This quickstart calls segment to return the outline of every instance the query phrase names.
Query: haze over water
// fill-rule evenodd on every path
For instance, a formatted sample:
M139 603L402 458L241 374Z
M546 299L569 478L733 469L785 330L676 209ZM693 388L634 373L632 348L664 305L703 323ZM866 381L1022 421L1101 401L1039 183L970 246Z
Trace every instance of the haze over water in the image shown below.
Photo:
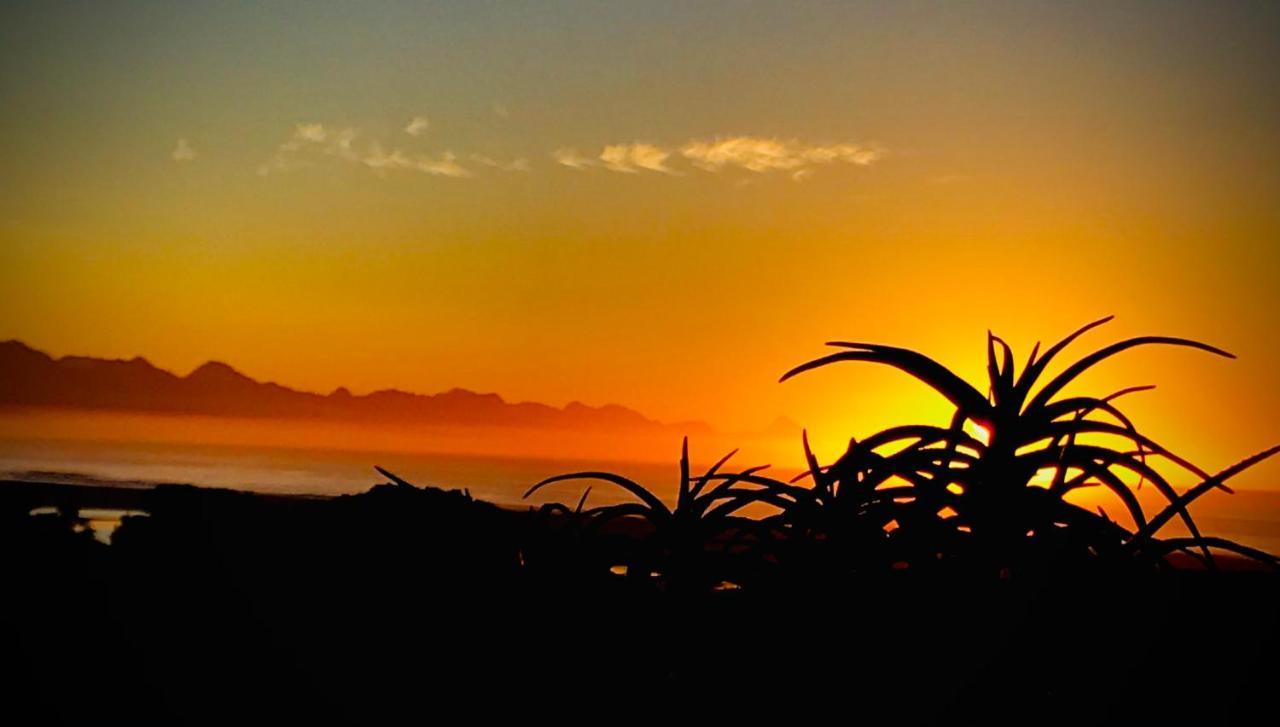
M524 501L520 498L528 487L543 478L570 471L600 469L615 471L653 484L653 489L665 496L673 493L677 472L674 460L669 464L598 459L544 459L520 457L304 449L180 443L133 443L55 440L0 441L0 478L81 483L104 482L126 484L182 483L271 493L324 495L355 494L386 480L373 469L379 465L418 485L469 490L474 497L508 505L576 499L581 488L569 488ZM616 502L627 498L621 491L596 487L590 502Z
M461 455L444 453L257 446L242 444L211 445L186 442L134 442L0 437L0 479L97 484L139 485L179 483L271 493L325 495L355 494L386 480L372 469L379 465L418 485L467 490L475 497L515 508L550 502L575 503L588 483L568 483L542 491L527 501L521 495L534 483L546 477L573 471L600 470L619 473L643 484L670 503L674 501L678 472L675 449L668 461L632 461L604 458L547 458L489 455ZM1280 492L1270 489L1239 489L1234 495L1213 492L1196 503L1195 518L1205 532L1276 552L1280 550ZM630 497L619 489L594 483L587 505L627 501ZM1089 492L1081 502L1106 508L1113 516L1120 514L1117 503L1098 492ZM1149 485L1137 493L1144 506L1156 512L1163 501ZM694 451L694 465L706 465L725 452ZM787 480L801 470L783 465L768 472ZM1181 525L1175 521L1168 526L1166 534L1182 534ZM767 464L767 460L735 459L741 465Z

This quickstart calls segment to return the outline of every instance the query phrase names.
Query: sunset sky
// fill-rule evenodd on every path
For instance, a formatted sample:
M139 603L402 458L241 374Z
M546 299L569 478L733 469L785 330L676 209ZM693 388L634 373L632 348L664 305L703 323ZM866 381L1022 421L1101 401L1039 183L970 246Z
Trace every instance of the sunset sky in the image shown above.
M1118 319L1086 339L1077 354L1125 335L1155 333L1200 338L1238 354L1235 362L1177 349L1140 351L1110 362L1083 382L1099 394L1132 384L1159 384L1127 407L1154 437L1215 469L1280 440L1280 42L1280 3L673 3L5 2L0 15L0 336L54 353L146 358L182 374L208 359L226 360L253 377L321 391L394 387L429 393L459 386L521 400L626 404L660 420L703 419L724 432L761 430L782 414L807 427L829 452L842 439L906 419L943 417L947 403L898 372L848 364L777 384L781 372L821 353L826 339L870 340L923 349L978 382L989 328L1009 339L1020 355L1107 313ZM1250 473L1252 483L1280 482L1275 464Z

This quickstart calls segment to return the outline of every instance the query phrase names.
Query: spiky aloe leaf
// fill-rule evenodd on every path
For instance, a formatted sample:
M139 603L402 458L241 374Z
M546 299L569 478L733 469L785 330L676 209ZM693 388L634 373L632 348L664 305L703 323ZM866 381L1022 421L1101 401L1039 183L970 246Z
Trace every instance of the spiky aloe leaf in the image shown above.
M590 526L597 530L605 524L614 520L625 517L639 517L652 523L656 526L665 520L664 516L658 511L639 503L620 503L618 504L598 507L588 512Z
M584 491L579 500L573 512L575 515L581 513L587 499L593 488L589 485Z
M838 498L859 497L895 477L929 490L939 489L968 476L966 469L973 469L980 457L956 449L955 444L963 444L980 453L984 446L961 431L927 426L905 426L883 431L851 446L849 451L827 470L830 478L841 484ZM902 443L909 443L889 455L880 455L873 447ZM945 447L932 446L945 442Z
M688 447L688 438L686 435L682 441L682 450L680 462L680 477L677 500L677 509L684 508L687 504L690 497L690 485L691 487Z
M1035 364L1041 346L1041 342L1037 341L1033 347L1024 366L1024 374L1018 378L1018 380L1015 384L1015 391L1020 393L1022 386L1022 381L1025 376L1027 371Z
M957 470L921 465L915 467L883 468L873 471L854 487L846 488L842 486L837 500L846 500L851 497L864 500L870 496L868 493L877 493L886 490L885 484L896 478L911 485L910 489L916 496L940 497L946 490L946 486L954 482L968 483L966 475Z
M1061 458L1068 468L1079 468L1081 463L1095 463L1108 467L1118 467L1151 481L1170 503L1176 500L1177 494L1165 477L1151 467L1124 452L1094 445L1077 444L1071 447L1047 448L1020 455L1019 460L1025 461L1029 467L1040 468L1054 466L1053 461Z
M884 364L901 370L928 385L965 412L971 418L982 423L989 423L991 416L991 408L985 396L967 382L931 358L911 350L875 344L844 342L828 342L829 346L851 349L819 358L793 368L781 377L779 381L784 381L800 373L833 363L845 361L861 361Z
M729 515L749 505L757 503L763 503L775 506L782 510L786 510L794 504L793 502L773 493L762 490L727 490L723 495L721 503L707 511L704 520L712 522Z
M1147 520L1144 512L1132 489L1105 465L1090 459L1073 459L1069 466L1081 470L1086 477L1080 481L1082 485L1089 478L1095 479L1112 492L1121 500L1133 521L1135 529L1140 529L1146 526Z
M1041 414L1043 421L1050 422L1062 416L1070 414L1077 422L1085 419L1095 411L1101 410L1117 419L1127 431L1135 435L1137 431L1131 420L1110 403L1114 400L1130 394L1153 389L1155 386L1137 386L1122 389L1100 399L1093 397L1077 397L1073 399L1063 400L1050 405ZM1056 469L1050 491L1057 492L1064 486L1066 468L1060 463ZM1146 461L1146 450L1144 445L1138 444L1138 449L1134 453L1145 465ZM1075 446L1077 433L1073 432L1066 435L1066 447ZM1061 436L1052 443L1054 447L1061 447L1063 443ZM1143 480L1139 480L1137 487L1141 487ZM1049 412L1053 407L1057 407L1057 411Z
M807 434L807 430L802 430L802 446L808 470L797 475L791 479L789 483L795 483L807 477L812 477L814 481L814 491L825 497L830 496L830 478L826 476L827 469L820 465L816 456L813 452ZM853 438L851 445L857 441Z
M993 403L998 407L1002 404L1007 405L1016 394L1014 387L1014 374L1013 353L1008 344L1002 339L988 331L988 372ZM1003 365L998 364L995 349L996 343L1001 347Z
M1104 360L1127 350L1144 345L1169 345L1193 348L1228 358L1236 358L1233 354L1213 346L1189 339L1161 336L1142 336L1128 339L1107 346L1075 362L1042 388L1032 399L1027 406L1028 410L1034 410L1044 406L1063 388L1085 371Z
M1143 446L1153 454L1161 455L1193 472L1200 468L1171 452L1151 439L1131 428L1102 421L1083 419L1053 421L1028 431L1028 435L1021 441L1021 445L1025 446L1044 440L1050 440L1056 443L1076 437L1090 434L1114 436ZM1063 449L1069 449L1070 443Z
M735 448L717 461L702 475L697 478L692 491L692 495L695 499L701 492L706 485L716 474L739 450Z
M721 497L723 492L736 484L752 480L758 473L768 469L771 465L758 465L735 473L719 474L712 475L708 480L720 482L700 496L699 502L704 510L707 504ZM762 482L775 483L780 486L784 484L768 478L757 478Z
M760 492L780 501L785 501L787 505L777 505L784 509L811 495L810 491L772 478L764 477L755 474L766 467L755 467L739 473L714 475L712 479L721 481L699 499L693 511L699 516L710 516L709 511L714 502L746 492ZM754 485L762 489L755 490L735 488L739 484ZM778 504L774 500L770 500L770 504Z
M397 485L404 487L415 487L411 483L403 479L391 472L379 466L375 466L375 470Z
M907 471L925 472L945 480L951 475L962 476L971 471L981 463L980 458L963 452L953 452L938 448L911 448L886 456L880 468L890 472Z
M1167 459L1199 477L1208 478L1209 474L1188 460L1179 456L1147 437L1127 428L1103 422L1087 420L1054 422L1040 429L1040 439L1059 439L1064 433L1083 434L1105 434L1125 438L1147 449L1149 453ZM1128 456L1126 452L1113 452L1117 455ZM1230 491L1225 485L1220 483L1219 486Z
M556 503L545 503L537 508L537 512L544 515L551 514L555 514L567 517L575 513L562 503ZM532 505L529 511L533 511Z
M522 496L527 498L544 487L557 482L586 479L603 481L619 486L634 495L655 511L669 516L671 512L664 503L641 485L629 479L613 473L593 471L584 471L559 475L547 478L534 485Z
M965 446L979 452L986 450L986 445L963 431L929 425L902 425L883 430L867 437L857 444L858 452L874 450L899 441L916 440L919 446L927 446L938 443L952 443Z
M1137 538L1150 538L1176 514L1210 490L1220 486L1226 480L1280 452L1280 444L1262 451L1235 464L1206 479L1177 498L1152 518L1145 528L1139 530Z
M1024 457L1034 458L1045 454L1054 455L1068 467L1091 471L1119 496L1120 494L1110 478L1115 476L1108 468L1115 466L1126 469L1152 483L1161 494L1176 508L1176 512L1193 536L1199 537L1201 533L1186 507L1177 505L1177 493L1164 477L1144 463L1115 450L1089 445L1077 445L1055 453L1050 448ZM1140 531L1147 526L1144 517L1135 521L1135 528ZM1122 487L1132 498L1132 493L1126 485Z
M1085 333L1112 320L1115 316L1108 316L1085 325L1063 339L1046 351L1042 358L1036 360L1034 351L1015 387L1016 393L1020 404L1025 400L1035 383L1053 359L1075 340ZM1035 350L1040 347L1038 342Z
M1072 414L1082 419L1095 411L1102 411L1112 416L1130 428L1134 428L1129 419L1111 403L1115 399L1132 394L1156 389L1155 385L1143 385L1127 387L1102 398L1083 396L1062 399L1051 403L1034 413L1028 413L1027 418L1042 421L1052 421Z

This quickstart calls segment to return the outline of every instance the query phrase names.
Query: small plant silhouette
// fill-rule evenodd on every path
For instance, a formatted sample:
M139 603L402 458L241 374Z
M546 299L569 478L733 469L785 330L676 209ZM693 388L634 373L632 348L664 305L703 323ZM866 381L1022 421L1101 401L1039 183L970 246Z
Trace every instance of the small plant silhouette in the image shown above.
M791 575L826 578L834 574L866 574L901 568L930 569L941 565L939 555L953 550L957 535L968 530L948 522L960 504L956 482L963 473L958 467L972 466L977 457L966 450L981 452L983 445L963 431L920 425L910 425L887 429L861 441L852 440L846 454L830 467L820 466L809 445L807 431L801 437L809 469L792 482L811 477L813 486L799 495L792 495L793 506L780 517L788 526L790 554L799 558L791 567L802 572Z
M761 555L777 537L776 526L771 518L755 520L740 514L747 507L760 503L784 510L795 505L791 498L803 491L781 481L758 474L769 465L752 467L736 472L720 471L737 450L724 456L701 475L691 476L687 437L683 440L676 505L672 508L640 483L614 473L597 471L576 472L550 477L534 485L523 495L527 498L547 485L572 480L598 480L620 487L640 500L594 508L582 513L586 519L584 526L596 532L624 518L644 523L649 531L642 537L628 539L633 546L618 554L629 578L641 581L653 579L667 591L694 592L717 586L733 587L758 575Z

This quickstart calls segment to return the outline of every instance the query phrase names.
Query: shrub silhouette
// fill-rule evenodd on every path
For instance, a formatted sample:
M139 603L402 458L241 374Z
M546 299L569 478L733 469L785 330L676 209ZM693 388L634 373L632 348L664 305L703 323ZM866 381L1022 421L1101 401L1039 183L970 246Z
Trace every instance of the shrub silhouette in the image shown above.
M1203 537L1186 507L1210 489L1225 489L1224 481L1280 450L1271 448L1213 476L1140 433L1113 402L1119 397L1153 387L1132 387L1107 396L1057 397L1067 385L1093 366L1132 347L1157 344L1187 347L1231 358L1231 353L1188 339L1159 336L1135 337L1111 344L1072 363L1033 393L1053 359L1084 333L1112 319L1107 317L1082 327L1038 356L1038 343L1019 376L1008 343L989 333L987 346L988 396L936 361L912 350L870 343L829 342L843 350L805 363L786 373L781 380L837 362L860 361L894 366L935 389L957 407L948 427L916 425L893 428L851 444L845 454L828 467L820 467L804 440L813 486L793 521L838 534L854 533L853 542L865 543L869 537L894 544L886 554L892 565L912 567L956 559L981 570L1003 573L1055 563L1081 563L1107 557L1109 563L1162 563L1171 550L1192 550L1213 568L1212 548L1225 549L1274 564L1273 556L1221 539ZM1131 530L1110 519L1101 509L1095 514L1065 500L1073 490L1095 486L1107 488L1121 503L1134 524ZM1160 513L1149 519L1120 472L1153 484L1169 503ZM1149 456L1162 457L1201 478L1200 484L1180 495L1162 474L1146 462ZM1175 515L1187 526L1190 537L1158 541L1154 535ZM969 421L990 433L985 443L963 431ZM1122 448L1080 440L1100 436L1126 443ZM1041 487L1033 480L1040 471L1052 470L1052 480Z
M792 575L820 581L835 575L870 574L908 567L918 570L941 566L939 555L953 551L960 530L946 521L960 504L954 483L962 473L950 468L972 464L977 459L959 446L981 451L982 444L964 432L918 425L897 427L880 432L860 442L853 440L846 454L830 467L820 466L809 445L806 431L802 439L809 471L795 479L812 478L812 488L792 497L793 505L780 516L788 528ZM896 451L881 453L880 448L900 445Z
M845 453L830 465L819 464L805 433L801 438L808 471L788 484L759 474L763 466L722 474L731 452L698 477L690 475L687 437L682 448L677 502L673 509L639 483L610 472L577 472L548 478L530 488L525 497L553 483L579 479L599 480L623 488L640 501L582 510L590 487L573 510L559 504L545 505L539 512L559 525L571 544L552 557L576 572L599 575L622 564L631 581L679 592L701 592L721 583L758 585L777 578L838 585L846 576L878 576L900 571L1002 578L1051 573L1129 571L1171 567L1168 556L1180 551L1216 569L1213 550L1229 551L1278 568L1275 556L1223 539L1202 534L1188 507L1212 488L1230 492L1225 481L1280 451L1274 446L1212 475L1143 434L1115 403L1119 398L1155 387L1135 386L1104 396L1061 396L1065 387L1095 365L1128 349L1149 345L1181 346L1231 358L1227 351L1189 339L1146 335L1115 342L1075 361L1050 379L1047 367L1078 337L1110 320L1109 316L1082 327L1043 352L1036 346L1019 374L1010 345L990 332L987 339L988 394L984 394L943 365L918 352L880 344L832 342L843 350L793 368L783 378L842 361L864 361L896 367L931 386L957 407L948 426L908 423L851 442ZM1113 520L1101 506L1095 513L1068 500L1073 491L1102 487L1121 504L1129 522ZM1159 457L1199 478L1199 483L1181 493L1149 460ZM1147 482L1165 498L1165 507L1149 517L1128 481L1136 478L1138 488ZM1177 517L1190 535L1161 539L1158 532ZM779 511L757 520L743 511L760 503ZM965 430L967 423L983 427L988 436L980 439ZM808 488L794 483L809 477Z
M642 526L642 531L621 539L622 546L610 556L624 566L629 579L640 582L652 580L662 589L680 593L701 591L718 585L735 586L759 577L768 550L777 537L777 527L771 518L753 520L739 513L753 504L765 504L783 510L794 506L793 496L802 491L788 484L759 474L768 464L728 473L720 471L737 450L724 456L701 475L691 476L687 437L683 440L676 505L673 509L640 483L612 472L588 471L563 474L539 481L524 494L526 498L550 484L572 480L598 480L620 487L640 500L581 511L587 493L579 501L578 510L584 519L581 526L596 534L625 520ZM563 513L564 506L552 505Z

